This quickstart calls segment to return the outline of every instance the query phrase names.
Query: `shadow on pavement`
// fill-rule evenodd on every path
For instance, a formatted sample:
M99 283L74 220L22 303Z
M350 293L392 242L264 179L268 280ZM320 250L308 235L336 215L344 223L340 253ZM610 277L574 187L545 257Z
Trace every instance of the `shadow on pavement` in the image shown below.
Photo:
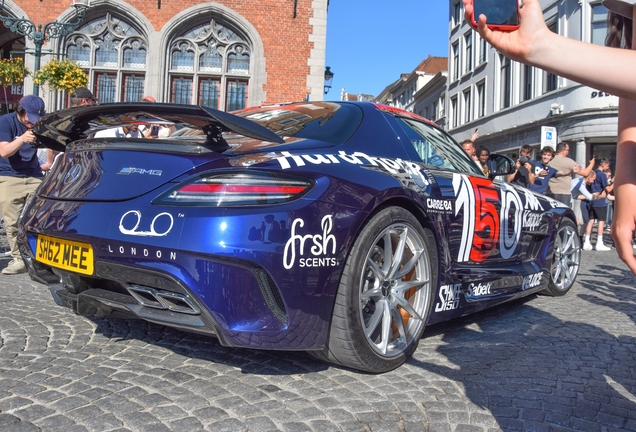
M167 349L177 354L191 358L209 361L240 369L244 373L260 375L284 375L303 374L325 370L330 366L313 358L304 352L292 352L272 351L227 347L222 346L215 337L184 332L176 329L135 319L127 319L108 317L83 317L96 323L95 332L111 339L125 341L136 340Z
M636 372L634 367L636 356L636 340L632 337L613 335L594 325L592 318L587 324L562 320L531 306L533 301L556 301L557 299L531 297L524 300L513 302L472 316L447 323L444 327L435 326L427 330L416 355L408 363L452 380L464 387L464 392L471 402L492 412L502 430L558 430L562 428L591 431L635 429L636 425ZM444 345L436 344L436 352L443 355L448 361L429 360L421 346L426 344L426 338L437 337ZM567 294L572 297L576 292Z

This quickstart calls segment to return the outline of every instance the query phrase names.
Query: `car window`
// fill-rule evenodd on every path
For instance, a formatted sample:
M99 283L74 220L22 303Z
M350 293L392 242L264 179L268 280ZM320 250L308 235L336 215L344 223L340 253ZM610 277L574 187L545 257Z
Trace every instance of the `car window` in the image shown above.
M359 107L352 104L341 104L329 102L316 102L312 103L303 103L270 107L253 108L232 113L258 123L284 138L290 137L312 139L323 141L338 145L347 141L358 128L362 120L362 111Z
M408 137L411 143L420 157L423 163L432 166L458 171L479 174L483 174L474 161L470 159L464 150L455 142L441 131L434 127L418 121L401 117L396 118L396 119Z

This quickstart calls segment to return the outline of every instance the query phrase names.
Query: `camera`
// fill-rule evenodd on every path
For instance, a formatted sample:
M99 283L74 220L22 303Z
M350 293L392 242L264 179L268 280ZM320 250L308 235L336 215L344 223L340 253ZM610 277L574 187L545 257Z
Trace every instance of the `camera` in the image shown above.
M528 156L524 155L521 155L519 158L520 163L523 165L529 161L529 160Z

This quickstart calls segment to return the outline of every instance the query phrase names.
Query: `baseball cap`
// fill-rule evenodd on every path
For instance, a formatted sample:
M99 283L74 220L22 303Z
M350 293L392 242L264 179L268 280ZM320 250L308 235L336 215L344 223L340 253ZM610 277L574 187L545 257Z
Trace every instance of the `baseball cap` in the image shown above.
M623 16L631 19L633 15L633 7L636 6L636 0L603 0L602 3L607 9L613 12Z
M93 94L92 93L88 88L84 87L79 87L72 93L70 94L71 98L84 99L89 99L93 100L95 99Z
M28 95L21 98L19 102L21 107L26 111L27 117L30 122L35 124L45 113L45 105L43 99L37 96L33 95Z

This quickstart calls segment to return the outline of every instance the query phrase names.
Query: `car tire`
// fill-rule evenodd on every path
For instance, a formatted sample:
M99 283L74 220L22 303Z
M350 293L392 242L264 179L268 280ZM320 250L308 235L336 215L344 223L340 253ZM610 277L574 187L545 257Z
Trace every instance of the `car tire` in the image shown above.
M581 254L581 244L576 225L569 218L563 218L555 235L554 242L553 259L550 270L550 281L547 289L542 292L552 296L563 296L570 290L573 285L579 270Z
M327 345L324 351L312 353L319 358L348 367L374 373L387 372L403 364L416 349L431 311L435 289L437 285L438 262L436 245L432 231L423 227L411 213L400 207L389 207L379 212L368 221L353 244L342 274L335 302ZM384 246L391 243L389 250Z

